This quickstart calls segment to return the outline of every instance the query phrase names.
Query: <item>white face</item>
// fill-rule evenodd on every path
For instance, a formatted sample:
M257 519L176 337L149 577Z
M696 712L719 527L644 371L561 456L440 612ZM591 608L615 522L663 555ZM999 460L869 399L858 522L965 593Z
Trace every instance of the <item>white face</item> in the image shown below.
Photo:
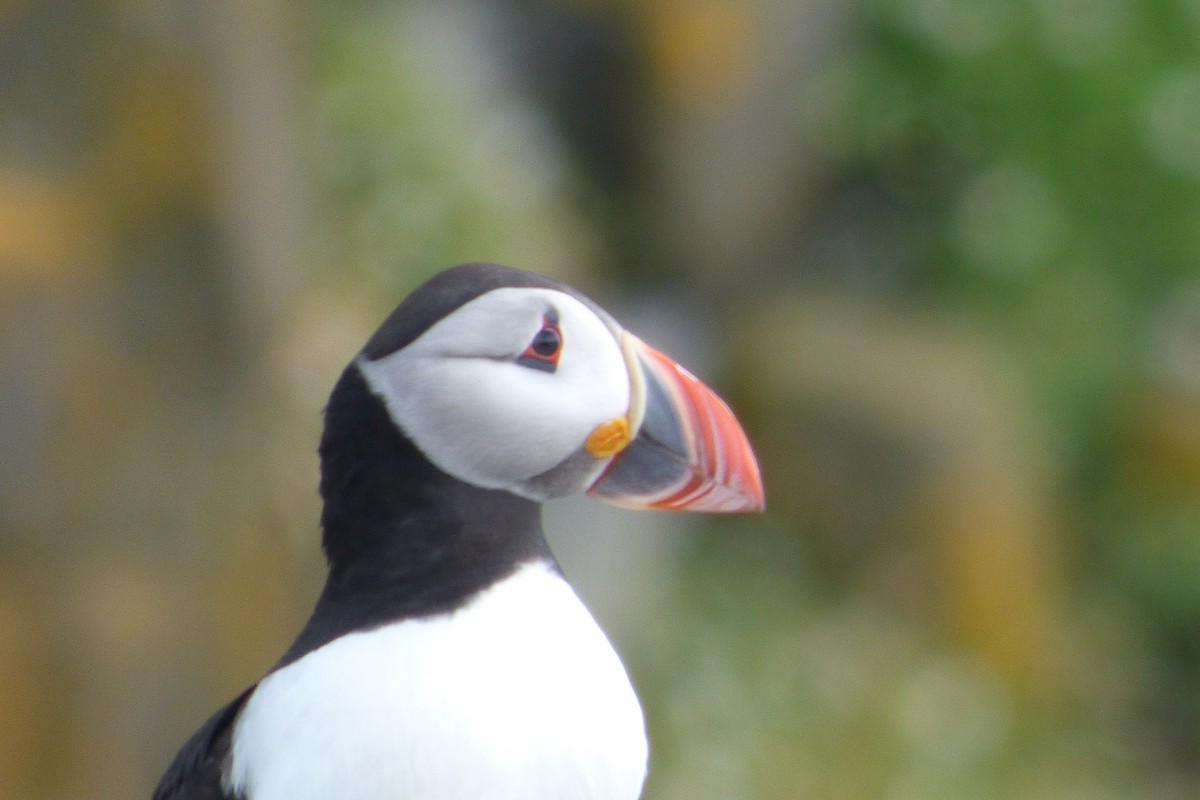
M479 296L436 323L406 347L374 361L360 357L357 364L374 392L383 400L394 422L439 469L473 485L507 490L538 500L583 488L596 478L608 461L591 457L584 449L585 439L600 424L627 413L630 402L630 377L613 327L586 305L568 294L547 289L502 287ZM541 330L556 319L561 338L556 364L525 357Z

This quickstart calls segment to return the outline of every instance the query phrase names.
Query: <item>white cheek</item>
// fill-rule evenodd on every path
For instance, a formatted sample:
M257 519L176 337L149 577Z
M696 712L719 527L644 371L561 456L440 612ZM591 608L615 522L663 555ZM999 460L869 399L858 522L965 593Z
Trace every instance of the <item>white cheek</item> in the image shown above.
M417 373L424 378L406 398L405 428L428 456L452 473L482 484L502 486L537 475L568 457L582 443L591 414L563 394L554 376L508 362L454 359L428 361Z
M360 362L360 368L385 402L394 420L435 465L444 471L479 486L514 489L518 484L555 467L580 449L591 431L601 423L626 412L629 400L628 377L615 346L608 352L589 352L581 346L576 353L566 351L556 373L545 373L503 360L415 356L402 352L376 362Z
M409 346L375 361L360 359L359 367L376 395L383 399L394 422L435 465L449 474L479 486L529 492L526 482L551 470L581 451L589 434L602 423L629 411L629 375L619 346L611 330L591 309L567 294L545 290L498 289L471 302L433 326ZM539 327L548 306L557 310L565 344L553 374L523 366L515 360Z

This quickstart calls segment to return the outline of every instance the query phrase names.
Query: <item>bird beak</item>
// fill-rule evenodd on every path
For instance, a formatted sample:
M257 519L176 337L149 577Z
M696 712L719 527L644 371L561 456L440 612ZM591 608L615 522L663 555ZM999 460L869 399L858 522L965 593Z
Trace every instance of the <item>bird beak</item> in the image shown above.
M589 488L587 493L625 507L716 512L762 511L764 507L764 494L757 462L744 431L725 402L681 365L623 330L619 335L631 377L631 403L628 415L600 425L588 439L588 448L595 456L612 458L602 473Z

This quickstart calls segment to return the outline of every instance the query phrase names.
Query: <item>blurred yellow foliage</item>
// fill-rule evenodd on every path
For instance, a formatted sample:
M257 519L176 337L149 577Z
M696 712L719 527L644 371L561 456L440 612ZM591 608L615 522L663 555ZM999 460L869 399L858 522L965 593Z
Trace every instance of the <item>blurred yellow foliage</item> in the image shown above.
M105 201L104 210L118 229L123 230L142 224L172 202L197 202L208 191L212 168L211 139L213 131L203 112L198 76L171 62L152 61L129 73L105 108L106 124L94 156L93 178L96 182L94 189Z
M694 3L683 0L657 0L644 9L649 18L646 28L654 73L668 97L683 103L713 105L732 99L753 80L754 59L760 51L755 40L754 5L730 0L700 0Z
M104 264L107 248L99 218L90 196L76 181L0 164L0 280L58 280L91 271Z

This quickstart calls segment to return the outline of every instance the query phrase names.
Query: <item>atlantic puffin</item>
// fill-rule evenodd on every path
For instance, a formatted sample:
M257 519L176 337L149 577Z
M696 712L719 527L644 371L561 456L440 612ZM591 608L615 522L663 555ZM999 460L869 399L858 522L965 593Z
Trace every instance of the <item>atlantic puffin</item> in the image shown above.
M642 791L648 752L643 713L622 663L556 564L540 525L541 503L577 491L629 507L724 512L760 510L764 501L758 466L745 434L726 404L681 366L627 332L594 302L568 286L536 274L491 264L464 264L441 272L413 292L389 315L339 377L328 401L319 449L322 539L329 575L310 618L288 650L264 677L211 717L184 745L154 791L153 800L636 800Z

